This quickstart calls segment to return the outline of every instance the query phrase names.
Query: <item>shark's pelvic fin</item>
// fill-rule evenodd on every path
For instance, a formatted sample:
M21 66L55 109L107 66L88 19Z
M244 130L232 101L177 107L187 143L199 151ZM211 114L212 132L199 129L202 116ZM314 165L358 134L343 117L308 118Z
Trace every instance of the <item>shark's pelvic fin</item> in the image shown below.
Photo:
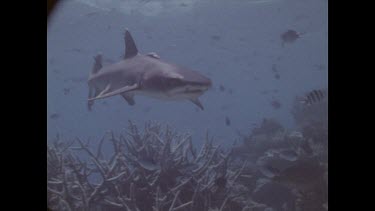
M190 101L196 105L202 110L204 110L204 108L202 104L199 100L198 98L193 98L195 99L190 99Z
M125 33L125 55L124 59L126 59L137 55L138 53L138 51L134 41L129 31L126 28Z
M138 84L133 84L135 85L126 86L124 87L111 92L107 92L111 89L107 88L110 86L107 86L105 90L100 93L99 95L94 98L88 99L88 101L91 101L104 98L110 97L115 95L122 94L122 93L135 90L139 88Z
M126 93L122 93L121 95L125 100L128 104L132 106L135 105L134 95L132 94Z

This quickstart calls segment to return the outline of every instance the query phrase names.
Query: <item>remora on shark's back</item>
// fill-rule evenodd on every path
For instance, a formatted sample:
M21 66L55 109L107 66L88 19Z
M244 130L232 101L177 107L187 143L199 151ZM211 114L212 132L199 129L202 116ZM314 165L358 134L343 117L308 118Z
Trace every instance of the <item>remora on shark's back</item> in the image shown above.
M195 71L170 63L161 60L159 56L155 53L150 53L143 55L139 53L132 37L129 31L125 29L125 55L123 60L111 65L103 67L102 62L102 55L98 54L95 58L95 62L91 73L88 80L89 89L88 104L89 111L96 100L109 97L116 95L121 95L129 105L135 105L134 95L144 95L164 100L189 100L203 110L203 106L198 98L200 96L212 86L211 80Z

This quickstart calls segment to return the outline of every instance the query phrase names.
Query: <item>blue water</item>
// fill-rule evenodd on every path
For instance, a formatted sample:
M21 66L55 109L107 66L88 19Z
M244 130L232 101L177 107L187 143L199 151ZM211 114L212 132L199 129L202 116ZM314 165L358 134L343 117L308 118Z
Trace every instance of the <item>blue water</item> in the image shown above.
M48 78L47 110L48 132L47 137L51 138L59 134L67 139L76 137L98 139L108 130L112 130L117 134L123 132L130 120L141 126L148 120L157 121L168 124L180 132L189 132L193 134L193 142L201 143L207 129L219 143L230 144L239 137L236 132L249 133L254 124L258 124L264 118L275 118L287 128L294 128L294 123L290 111L294 97L316 88L326 88L328 83L327 67L328 63L328 29L327 0L285 0L263 1L245 0L229 1L225 0L137 1L131 0L127 1L113 0L101 1L73 0L63 2L56 10L48 25L47 54ZM194 69L211 78L214 87L199 98L206 109L201 112L191 101L167 102L141 96L135 96L136 106L129 106L121 97L117 96L96 102L91 113L87 109L87 100L88 92L87 79L93 64L93 57L100 51L109 62L119 61L124 53L124 41L123 36L125 27L129 29L141 53L155 52L164 60ZM282 45L280 35L289 28L303 34L295 42ZM279 109L272 108L270 101L276 99L282 104ZM277 68L280 79L275 78L272 66ZM225 117L230 119L231 125L225 125ZM56 118L51 118L51 114L58 114ZM224 91L219 90L220 85L224 87Z

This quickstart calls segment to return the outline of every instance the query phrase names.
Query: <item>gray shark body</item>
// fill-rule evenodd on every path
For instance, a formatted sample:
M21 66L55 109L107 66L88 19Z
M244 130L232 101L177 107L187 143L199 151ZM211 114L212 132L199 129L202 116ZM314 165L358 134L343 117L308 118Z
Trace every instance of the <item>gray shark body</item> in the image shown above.
M135 104L134 95L144 95L164 100L189 100L195 104L203 110L203 107L198 98L211 86L211 80L195 71L163 61L155 53L151 53L143 55L139 53L132 37L127 29L125 32L125 56L123 60L111 65L103 67L102 62L102 57L100 54L96 56L94 66L88 80L89 89L88 106L90 111L95 100L110 97L116 95L121 95L130 106Z

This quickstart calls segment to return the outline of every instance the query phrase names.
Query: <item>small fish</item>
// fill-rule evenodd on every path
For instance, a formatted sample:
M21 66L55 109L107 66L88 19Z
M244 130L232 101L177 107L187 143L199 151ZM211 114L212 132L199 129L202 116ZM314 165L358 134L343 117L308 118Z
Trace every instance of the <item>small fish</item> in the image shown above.
M325 65L321 64L317 64L313 66L315 67L313 68L316 68L316 70L321 71L325 69Z
M91 12L84 14L84 16L89 17L93 16L99 13L95 11L93 12Z
M221 37L217 35L212 35L211 38L212 40L216 40L217 41L221 39Z
M71 51L80 53L81 51L82 53L82 49L76 48L72 48Z
M277 100L272 100L271 102L271 106L275 109L277 109L281 108L281 103Z
M260 94L265 95L269 94L269 90L264 90L260 91Z
M225 91L225 87L222 85L220 85L219 88L221 92L224 92Z
M287 30L287 31L281 34L282 44L284 45L286 43L291 43L295 42L299 37L300 39L300 34L293 30Z
M276 64L273 64L272 67L272 72L274 73L274 77L277 79L280 79L280 75L277 68Z
M305 105L310 106L310 105L318 103L322 101L326 98L327 94L325 90L314 90L306 94L306 96L300 102Z
M65 88L63 89L64 95L66 95L70 93L70 89L69 88Z
M225 122L226 126L230 126L231 124L231 122L229 118L227 117L225 117Z
M57 119L61 116L57 113L54 113L50 115L50 118L53 119Z
M296 161L298 157L298 155L294 150L288 149L283 149L279 151L279 154L280 158L290 161Z
M276 64L273 64L272 67L272 71L276 73L278 72L278 70Z

